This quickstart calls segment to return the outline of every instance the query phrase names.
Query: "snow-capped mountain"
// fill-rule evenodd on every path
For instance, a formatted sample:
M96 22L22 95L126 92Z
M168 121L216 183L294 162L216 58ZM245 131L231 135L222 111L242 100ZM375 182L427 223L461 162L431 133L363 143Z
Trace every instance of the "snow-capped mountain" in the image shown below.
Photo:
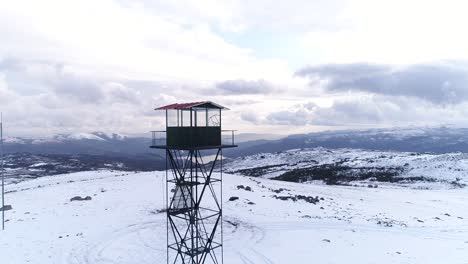
M61 134L57 134L41 138L31 138L9 137L5 139L5 149L7 153L22 153L47 154L86 154L92 155L123 156L148 155L155 152L150 150L151 139L148 137L132 137L122 134L98 132L86 133L76 132L78 133Z
M52 137L41 139L46 143L48 139L51 142L78 141L76 140L86 140L109 141L113 141L124 140L129 137L125 135L114 133L95 132L89 133L82 133L78 132L79 133L62 134L58 134L52 136Z
M26 144L27 142L26 140L21 138L15 137L7 137L5 138L4 139L4 143L7 144Z
M109 141L124 140L129 137L126 135L116 133L94 132L90 133L80 132L75 133L65 133L55 134L50 136L38 138L11 137L6 137L4 141L5 144L34 144L53 143L57 143L73 141L88 140Z

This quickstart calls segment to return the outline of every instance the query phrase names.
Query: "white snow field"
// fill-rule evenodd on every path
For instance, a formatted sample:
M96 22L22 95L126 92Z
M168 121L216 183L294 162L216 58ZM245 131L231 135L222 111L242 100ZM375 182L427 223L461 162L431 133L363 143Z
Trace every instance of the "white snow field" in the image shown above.
M468 192L466 188L429 190L418 190L398 187L368 188L291 183L224 174L224 264L275 263L287 264L308 263L423 263L468 264ZM126 264L165 263L166 245L166 225L165 214L156 212L163 207L163 182L164 172L131 173L114 171L93 171L40 178L7 186L6 202L14 207L7 214L6 230L0 233L0 264L40 263L87 263L98 264L119 263ZM278 197L319 196L316 204L300 199L296 201L276 199L274 195ZM91 200L70 202L73 196L92 196ZM248 186L253 190L237 189L238 185ZM232 196L240 197L235 201L227 201Z

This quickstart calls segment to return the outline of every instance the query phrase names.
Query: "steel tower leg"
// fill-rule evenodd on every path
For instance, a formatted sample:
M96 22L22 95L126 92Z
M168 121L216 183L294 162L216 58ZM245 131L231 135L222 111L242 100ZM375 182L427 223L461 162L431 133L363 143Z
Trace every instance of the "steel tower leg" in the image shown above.
M203 156L200 151L195 149L182 151L183 150L166 149L167 161L170 165L172 177L168 177L166 187L168 234L167 246L168 250L167 263L202 264L206 263L215 264L223 263L222 250L222 231L219 227L222 221L222 206L218 196L222 195L222 180L213 175L214 169L221 155L221 148L219 148L213 161L209 164L204 163Z

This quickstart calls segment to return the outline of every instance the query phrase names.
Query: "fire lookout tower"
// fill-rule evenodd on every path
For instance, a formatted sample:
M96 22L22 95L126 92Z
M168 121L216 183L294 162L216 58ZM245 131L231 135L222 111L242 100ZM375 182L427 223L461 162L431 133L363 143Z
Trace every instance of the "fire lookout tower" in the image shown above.
M157 108L154 110L164 110L166 117L166 131L152 131L152 148L165 150L166 158L166 202L167 224L167 263L201 264L205 263L216 264L223 263L222 199L222 175L223 149L236 147L234 140L234 130L221 130L221 118L222 110L228 110L227 108L209 101L191 103L173 104ZM219 173L214 173L215 168L219 168Z

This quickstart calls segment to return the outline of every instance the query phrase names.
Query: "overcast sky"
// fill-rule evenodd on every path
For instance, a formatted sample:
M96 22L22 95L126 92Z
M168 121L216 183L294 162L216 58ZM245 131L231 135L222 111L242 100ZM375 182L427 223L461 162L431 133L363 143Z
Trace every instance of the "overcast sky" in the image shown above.
M155 107L171 103L210 100L232 108L223 117L225 129L238 129L242 132L289 134L333 129L402 126L434 126L443 125L468 126L468 36L465 31L468 20L466 1L395 0L391 1L300 0L278 1L251 0L141 1L113 0L42 1L0 0L0 111L4 112L7 131L10 136L41 136L57 133L103 131L107 132L136 133L162 128L162 116L153 111Z

